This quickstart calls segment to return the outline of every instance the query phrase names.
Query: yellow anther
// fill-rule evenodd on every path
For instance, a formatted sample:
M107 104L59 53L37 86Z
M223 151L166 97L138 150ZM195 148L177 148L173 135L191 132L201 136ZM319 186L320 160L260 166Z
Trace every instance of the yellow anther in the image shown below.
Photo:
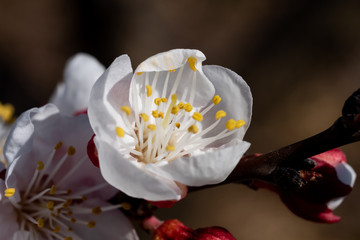
M96 222L91 220L91 221L88 222L88 227L90 228L94 228L96 226Z
M54 233L57 233L61 230L60 226L57 225L53 230Z
M156 125L152 124L150 124L146 127L149 129L153 131L157 130L156 129Z
M74 223L77 221L75 218L70 218L70 220L73 224Z
M215 118L217 120L226 116L226 112L222 110L220 110L216 113Z
M73 230L72 227L69 227L68 230L70 232L74 231ZM71 236L69 240L72 240Z
M236 122L236 126L234 127L239 128L245 125L245 121L243 120L237 120Z
M41 218L39 218L37 222L37 226L40 228L43 228L44 226L44 220Z
M154 118L158 118L159 116L158 110L154 110L153 112L152 110L152 115Z
M9 104L2 104L0 101L0 118L5 122L10 122L12 118L15 111L15 109L13 105Z
M5 191L5 197L10 197L14 195L15 193L15 188L7 188Z
M167 102L167 98L161 98L161 101L165 103Z
M37 170L39 170L39 171L43 169L44 167L44 163L42 161L38 161L37 164Z
M69 146L67 153L70 157L71 156L75 154L76 153L76 149L72 146Z
M191 56L191 57L188 58L187 62L188 62L190 67L193 71L197 71L196 67L195 66L196 61L197 63L197 59L196 58Z
M225 125L228 130L231 131L236 127L236 121L233 119L229 119L226 124L227 125Z
M57 215L53 213L51 213L52 218L53 217L57 217Z
M62 211L62 209L57 209L57 214L60 214Z
M199 122L203 120L203 116L198 112L194 112L194 113L192 117L194 120L199 121Z
M102 213L102 211L101 207L96 207L92 209L92 213L95 215L98 215Z
M192 125L188 128L188 132L195 134L198 132L198 127L196 125Z
M127 117L128 116L131 114L131 110L129 106L123 106L122 105L121 110L126 113Z
M184 110L187 112L191 112L193 108L191 104L190 103L186 103L184 106Z
M125 133L123 129L120 127L116 127L116 132L117 136L122 138L123 136L124 138Z
M143 74L143 72L138 72L135 74L139 75Z
M149 116L145 113L141 113L139 114L142 119L146 122L149 120Z
M65 237L64 240L73 240L73 238L69 236L70 237ZM70 226L68 230L68 231L72 231L72 228ZM71 230L69 230L70 228Z
M177 123L175 124L177 128L180 128L180 123Z
M178 106L174 106L171 111L172 114L177 114L180 109Z
M71 210L68 210L66 214L70 216L74 214L73 213Z
M179 102L177 106L180 108L178 109L183 109L185 104L183 102Z
M68 199L63 203L62 207L63 209L67 209L69 206L70 204L71 206L72 200L73 199Z
M72 191L71 189L67 189L67 190L66 194L69 195L73 192Z
M219 95L215 95L217 96L214 96L212 100L215 105L217 105L219 102L220 104L221 98Z
M169 70L169 72L175 72L176 70L177 69L173 69Z
M159 113L158 117L164 119L164 112L159 112Z
M88 199L84 194L82 197L82 201L86 201Z
M171 151L170 152L175 150L175 147L172 145L167 145L166 148L167 151Z
M156 98L155 97L154 102L158 107L162 101L161 98Z
M46 205L47 208L52 211L54 207L54 204L56 204L52 201L48 201Z
M57 150L60 148L61 148L61 147L63 143L60 141L56 144L56 145L54 149Z
M56 191L56 186L54 185L52 185L49 193L50 195L54 195Z
M131 209L131 204L127 202L125 202L121 204L122 208L127 211Z
M150 97L152 94L152 87L150 85L146 85L145 88L146 88L147 96L148 97Z

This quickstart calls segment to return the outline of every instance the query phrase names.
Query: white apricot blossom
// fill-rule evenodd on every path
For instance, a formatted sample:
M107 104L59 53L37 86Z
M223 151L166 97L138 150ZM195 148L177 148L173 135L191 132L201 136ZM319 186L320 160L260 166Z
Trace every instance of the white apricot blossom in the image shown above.
M59 83L56 89L48 102L53 103L60 109L60 111L64 114L72 116L73 114L78 113L87 109L89 100L90 92L93 85L100 75L105 71L105 67L94 57L88 54L84 53L78 53L67 61L64 70L63 82Z
M84 239L138 239L135 231L126 217L118 210L122 205L112 205L106 201L118 191L104 181L98 169L92 165L87 155L86 148L88 140L93 135L87 115L72 117L62 115L54 104L48 104L43 107L31 109L22 114L14 124L5 143L4 154L8 165L5 178L0 180L0 239L20 239L39 240L63 239L67 240Z
M125 55L119 56L97 81L91 92L88 112L91 125L96 135L94 141L97 148L101 173L110 184L133 197L142 198L153 201L172 200L180 200L182 191L179 185L198 186L218 183L226 179L250 145L242 139L250 123L252 107L252 97L249 87L241 77L231 70L218 66L201 66L206 57L198 50L177 49L158 54L141 63L133 73L129 57Z

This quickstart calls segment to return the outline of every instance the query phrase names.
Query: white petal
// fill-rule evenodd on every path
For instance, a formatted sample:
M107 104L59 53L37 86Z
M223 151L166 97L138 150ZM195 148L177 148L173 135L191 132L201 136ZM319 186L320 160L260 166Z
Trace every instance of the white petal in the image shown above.
M132 70L130 60L127 55L122 55L116 59L100 78L96 82L92 90L89 103L88 114L92 128L97 136L105 139L109 142L113 142L116 138L115 129L116 126L120 126L125 129L126 128L121 116L121 112L120 108L125 105L129 105L129 94L128 90L130 85L130 81L132 76Z
M335 165L335 169L338 177L341 182L346 185L353 187L356 179L356 173L352 167L348 164L344 162L338 163L340 164Z
M63 156L66 152L68 147L72 146L76 149L76 153L67 159L67 163L63 165L53 179L55 184L62 180L66 173L70 171L76 164L79 160L84 158L82 165L60 186L64 189L70 188L75 191L102 183L104 183L104 179L97 168L93 166L87 156L87 144L93 133L86 115L82 115L75 117L69 117L60 114L55 105L50 104L38 109L32 109L21 115L18 119L9 135L5 150L5 154L11 160L6 177L6 183L8 187L14 187L19 191L24 190L32 177L39 160L43 161L46 166L49 157L55 146L59 141L63 142L63 147L57 151L57 159ZM109 186L101 189L95 193L101 198L107 199L114 195L115 189ZM51 167L47 168L48 173L52 170L57 161L53 161Z
M135 72L143 72L162 71L166 71L179 68L186 62L188 58L192 56L197 58L198 61L196 62L195 66L197 70L201 70L201 62L205 60L205 56L202 52L198 50L184 49L174 49L169 51L157 54L147 59L138 66Z
M197 50L179 49L175 49L164 53L160 53L147 59L139 65L135 72L147 72L140 75L134 74L130 89L130 103L133 107L135 103L141 112L146 112L147 110L143 108L141 98L146 93L145 84L146 74L149 74L149 82L151 86L155 73L153 72L159 72L158 80L156 86L153 86L153 97L163 98L162 97L170 98L173 93L177 93L179 101L189 102L190 98L190 93L193 89L194 94L194 98L191 102L191 104L196 107L206 106L214 95L215 90L212 84L202 72L202 61L206 60L203 53ZM192 70L187 62L188 58L192 56L198 60L195 62L196 71ZM162 95L167 75L169 75L169 82L168 80L166 95ZM175 92L171 92L178 76L180 81ZM175 70L177 71L169 73L169 70ZM151 113L152 109L147 109ZM184 67L183 69L178 69Z
M219 95L222 99L220 103L207 113L202 123L204 128L210 125L214 122L214 117L217 111L221 110L225 111L227 115L214 130L210 131L206 136L214 136L216 135L225 129L225 124L228 119L232 118L236 120L244 120L246 124L239 129L234 129L237 133L221 140L219 140L209 146L217 147L230 141L235 138L243 139L244 135L250 124L252 112L252 105L253 101L250 89L246 82L241 77L231 70L218 66L204 66L203 70L205 74L210 80L215 87L216 91L215 95Z
M55 92L51 98L49 102L53 103L58 106L61 112L67 115L72 115L77 112L86 109L88 106L89 98L91 89L93 85L98 78L105 70L104 66L100 63L93 56L83 53L78 53L67 61L64 72L64 82L58 85Z
M193 186L199 186L209 184L215 184L221 182L227 178L239 161L250 145L248 142L242 141L237 144L233 144L230 146L224 148L212 149L207 149L207 151L201 154L194 154L194 155L173 160L168 164L161 167L162 170L170 174L173 178L175 180L186 185Z
M120 152L109 144L100 140L96 136L95 141L99 155L101 173L108 182L116 188L122 191L128 195L137 198L143 198L149 200L155 201L179 199L181 194L180 190L175 183L168 179L157 176L141 168L130 161L130 155L128 159Z
M345 198L346 197L338 197L340 198L333 199L326 204L329 209L333 210L337 208L337 207L341 205L341 204Z
M32 136L34 131L34 127L32 121L32 117L36 114L38 119L45 118L52 116L58 113L60 111L53 105L49 104L41 108L34 108L27 111L20 115L13 125L10 131L6 142L4 148L4 155L9 164L16 158L19 156L19 152L27 152L31 150L32 145L29 140Z
M99 215L79 215L78 218L83 220L88 221L92 220L96 222L96 226L92 229L89 229L88 226L80 224L73 224L73 231L83 239L98 239L115 240L119 239L124 240L135 240L139 239L135 230L130 222L126 216L119 210L112 210L103 212ZM108 206L109 204L105 202L93 199L89 199L87 203L88 206ZM74 217L77 218L77 216Z

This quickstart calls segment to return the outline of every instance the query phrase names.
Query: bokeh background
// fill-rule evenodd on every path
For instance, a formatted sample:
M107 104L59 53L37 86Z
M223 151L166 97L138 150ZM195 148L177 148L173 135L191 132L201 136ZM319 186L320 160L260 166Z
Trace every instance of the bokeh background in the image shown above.
M0 0L0 101L14 103L17 115L29 108L46 103L57 83L61 81L64 64L69 57L80 51L92 54L107 66L118 56L125 53L131 56L134 68L144 59L156 53L175 48L194 48L203 51L207 57L205 64L218 64L229 68L242 75L252 89L254 100L253 120L245 139L252 143L249 153L270 151L318 133L328 127L339 116L343 102L351 93L360 87L360 1L308 0L299 1L279 0L195 0L172 1L168 0L118 0L97 1L93 0L76 0L70 1L56 0L10 1ZM178 218L192 228L219 225L230 230L236 238L246 240L269 239L315 240L360 239L360 189L358 180L353 192L335 212L343 217L340 223L329 225L312 223L294 216L281 202L277 196L264 190L254 191L240 185L228 185L193 193L170 209L158 211L161 219ZM356 171L360 173L360 144L356 143L343 148Z

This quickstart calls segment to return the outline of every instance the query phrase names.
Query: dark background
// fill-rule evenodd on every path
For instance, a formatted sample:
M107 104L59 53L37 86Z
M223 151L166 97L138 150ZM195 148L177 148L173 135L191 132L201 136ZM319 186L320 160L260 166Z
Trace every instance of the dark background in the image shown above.
M360 1L323 1L249 0L245 1L229 0L218 1L192 0L173 1L165 0L132 1L58 0L8 1L0 0L0 101L14 103L17 115L29 108L45 104L58 82L62 81L62 73L65 62L72 55L80 51L92 54L107 66L118 56L125 53L131 57L134 68L143 60L154 54L175 48L194 48L203 51L207 58L204 64L218 64L231 69L242 75L252 89L254 100L253 121L244 139L252 143L249 153L270 151L325 130L339 115L344 100L360 86ZM240 185L230 185L193 193L169 210L160 210L161 219L178 218L189 226L194 228L215 225L226 227L239 239L284 239L299 240L328 239L360 239L360 204L360 190L357 182L353 192L335 212L343 217L342 222L332 225L311 223L294 216L280 201L277 196L264 190L256 192ZM343 148L356 171L360 173L360 144L356 143Z

